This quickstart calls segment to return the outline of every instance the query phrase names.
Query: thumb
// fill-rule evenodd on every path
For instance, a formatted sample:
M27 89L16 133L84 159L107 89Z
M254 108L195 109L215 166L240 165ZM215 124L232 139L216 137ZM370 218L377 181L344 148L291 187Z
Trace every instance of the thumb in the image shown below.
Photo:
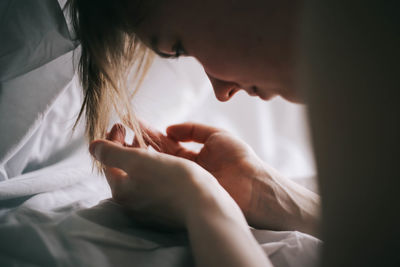
M131 150L136 150L138 149L124 147L114 142L108 140L100 139L101 140L96 140L91 143L89 147L90 152L94 158L103 164L109 167L114 167L119 168L126 171L130 168L137 157L134 156L138 153L132 153Z
M223 131L222 130L211 126L195 123L188 122L186 123L178 124L169 126L166 131L168 136L169 137L176 141L183 142L192 141L200 143L205 143L210 136L215 133Z

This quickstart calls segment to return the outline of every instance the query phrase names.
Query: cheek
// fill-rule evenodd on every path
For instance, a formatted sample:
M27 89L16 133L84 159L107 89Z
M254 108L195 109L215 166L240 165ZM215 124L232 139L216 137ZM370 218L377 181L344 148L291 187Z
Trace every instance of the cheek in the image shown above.
M259 51L255 52L254 49L248 49L249 41L241 42L232 37L226 36L222 38L218 35L204 35L205 37L200 40L191 40L188 44L188 48L190 45L189 53L197 59L203 66L206 72L211 76L223 81L234 82L238 83L242 86L251 86L255 84L259 84L265 76L266 67L262 55Z
M220 80L230 82L236 82L241 84L249 82L255 78L250 76L249 70L250 68L235 58L221 56L223 55L214 54L214 56L206 55L202 56L200 55L196 57L201 64L204 68L205 72L214 77Z

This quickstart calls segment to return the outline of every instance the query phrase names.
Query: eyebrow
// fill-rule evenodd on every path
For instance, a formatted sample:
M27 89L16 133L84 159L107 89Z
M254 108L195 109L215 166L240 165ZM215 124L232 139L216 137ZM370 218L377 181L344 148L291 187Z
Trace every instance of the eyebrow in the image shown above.
M156 36L152 36L150 40L150 46L153 51L159 56L163 58L174 58L175 56L176 55L167 54L160 51L158 47L158 37Z

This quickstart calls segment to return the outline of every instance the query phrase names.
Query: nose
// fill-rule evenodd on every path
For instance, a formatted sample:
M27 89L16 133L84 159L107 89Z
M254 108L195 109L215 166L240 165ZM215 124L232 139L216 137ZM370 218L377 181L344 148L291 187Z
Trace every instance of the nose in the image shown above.
M233 82L228 82L217 79L207 74L212 85L214 90L215 95L218 100L222 102L228 101L238 90L239 92L238 84Z

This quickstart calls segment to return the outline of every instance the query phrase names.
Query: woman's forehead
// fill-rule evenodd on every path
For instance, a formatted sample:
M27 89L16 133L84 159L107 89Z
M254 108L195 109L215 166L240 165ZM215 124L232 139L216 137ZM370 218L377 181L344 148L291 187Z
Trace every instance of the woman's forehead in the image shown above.
M164 1L158 0L156 5L152 6L146 17L143 21L137 28L138 32L142 35L157 32L161 35L167 31L175 31L184 28L189 30L194 30L202 25L207 25L210 20L215 21L215 26L219 26L217 24L222 24L229 19L232 19L229 10L231 9L229 5L222 5L221 2L228 2L225 0L216 1L206 0L198 1L176 0L168 0Z

